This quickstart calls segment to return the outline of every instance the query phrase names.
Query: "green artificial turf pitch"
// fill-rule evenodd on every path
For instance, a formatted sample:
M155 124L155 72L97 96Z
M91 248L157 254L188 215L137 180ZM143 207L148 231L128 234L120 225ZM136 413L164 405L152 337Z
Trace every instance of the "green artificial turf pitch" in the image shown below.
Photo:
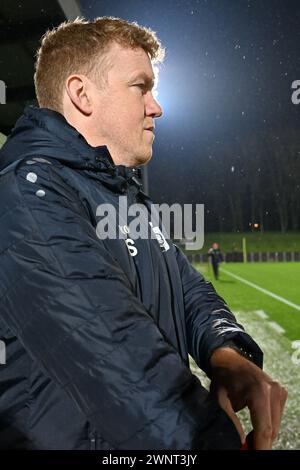
M300 263L240 263L222 264L221 268L232 274L257 285L257 286L282 298L293 305L289 305L262 292L221 271L219 281L214 281L212 273L212 269L207 265L195 265L204 275L206 279L212 281L218 293L224 298L239 322L256 341L264 352L264 369L268 375L278 380L287 387L289 393L282 421L279 437L274 444L273 449L300 449L300 400L299 396L300 384L300 349L293 346L293 341L300 340ZM190 362L193 373L198 376L205 387L209 389L209 381L203 372L199 369L191 358ZM245 409L238 413L246 433L252 429L248 410ZM284 332L274 328L274 324L284 329Z

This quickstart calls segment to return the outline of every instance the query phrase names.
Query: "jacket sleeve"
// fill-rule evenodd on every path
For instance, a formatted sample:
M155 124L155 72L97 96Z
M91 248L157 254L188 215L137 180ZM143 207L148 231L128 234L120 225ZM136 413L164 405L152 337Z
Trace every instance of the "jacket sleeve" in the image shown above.
M127 278L96 233L75 190L65 183L54 165L42 164L33 166L37 180L27 175L32 170L29 165L23 164L15 172L21 199L7 219L5 228L10 234L6 251L2 258L2 268L7 274L6 285L1 285L1 313L3 319L48 376L60 387L64 389L99 435L115 449L213 449L240 448L239 437L231 421L215 401L211 399L196 377L192 375L177 352L165 339L150 315L135 295Z
M188 347L189 353L194 359L198 366L207 373L211 377L210 362L210 358L213 351L218 348L224 346L228 346L236 348L244 355L261 367L263 362L263 354L261 350L254 340L245 332L243 326L237 323L236 319L225 302L217 293L211 283L205 280L202 274L191 265L186 257L179 248L175 246L178 264L182 282L186 318L185 316Z

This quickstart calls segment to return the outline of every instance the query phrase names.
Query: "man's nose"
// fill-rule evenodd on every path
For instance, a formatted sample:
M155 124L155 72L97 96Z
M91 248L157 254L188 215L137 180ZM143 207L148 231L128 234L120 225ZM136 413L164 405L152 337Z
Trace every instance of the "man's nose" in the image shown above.
M153 96L152 92L149 92L147 97L146 98L146 115L151 116L155 118L161 117L163 113L163 111L160 105L155 99Z

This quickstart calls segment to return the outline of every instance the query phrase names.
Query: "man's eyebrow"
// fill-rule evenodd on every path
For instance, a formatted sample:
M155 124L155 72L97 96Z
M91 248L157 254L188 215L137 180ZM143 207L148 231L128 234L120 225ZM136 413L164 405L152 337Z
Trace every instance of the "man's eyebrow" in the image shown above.
M130 82L133 82L140 78L144 80L146 85L150 88L153 88L155 84L155 77L151 77L144 72L138 72L134 74L133 74L130 80Z

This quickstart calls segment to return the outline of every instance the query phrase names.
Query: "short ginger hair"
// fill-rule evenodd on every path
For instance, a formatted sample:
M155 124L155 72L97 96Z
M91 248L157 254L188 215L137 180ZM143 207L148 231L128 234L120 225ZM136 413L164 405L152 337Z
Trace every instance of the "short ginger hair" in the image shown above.
M71 21L64 22L57 27L46 32L41 40L41 45L37 52L36 57L34 80L36 95L39 105L62 113L62 102L63 90L66 79L72 74L79 73L95 79L104 75L108 66L105 59L110 46L114 43L134 49L141 48L148 54L153 64L163 61L165 52L154 31L146 27L142 27L135 22L129 22L120 18L108 17L99 17L92 21L87 21L81 17Z

